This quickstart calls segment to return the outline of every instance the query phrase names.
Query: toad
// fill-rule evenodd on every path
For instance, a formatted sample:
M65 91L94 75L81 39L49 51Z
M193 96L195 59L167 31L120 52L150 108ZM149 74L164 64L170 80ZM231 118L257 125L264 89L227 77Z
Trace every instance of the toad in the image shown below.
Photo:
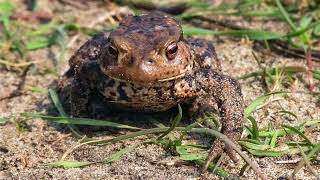
M176 108L178 104L185 105L191 105L190 112L195 117L200 116L211 108L217 106L221 118L222 132L234 141L239 140L243 127L243 100L240 86L237 80L221 72L220 62L217 57L212 43L201 39L189 38L184 38L181 26L173 17L157 14L149 14L138 16L128 16L122 20L118 27L110 33L106 32L99 33L89 40L73 55L69 61L70 68L65 75L67 80L60 83L63 89L67 89L70 101L70 112L73 117L93 117L95 111L92 107L93 102L99 100L102 104L105 111L119 112L123 111L140 112L161 112L172 108ZM226 146L226 151L231 158L235 159L234 152L230 147ZM212 159L208 158L207 163Z

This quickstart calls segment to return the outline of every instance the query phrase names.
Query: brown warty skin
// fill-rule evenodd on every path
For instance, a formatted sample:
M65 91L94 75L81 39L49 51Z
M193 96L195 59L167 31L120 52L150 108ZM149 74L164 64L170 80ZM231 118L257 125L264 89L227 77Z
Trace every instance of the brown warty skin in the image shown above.
M216 56L215 50L211 43L200 39L184 39L180 24L171 17L155 14L137 16L129 16L123 19L118 28L110 33L102 32L86 42L69 60L70 68L59 82L60 90L60 96L63 101L70 101L70 109L72 117L96 117L92 102L97 98L106 110L142 112L154 112L165 111L171 108L176 108L178 104L191 104L190 113L196 116L200 116L209 109L217 105L221 118L222 132L234 141L239 139L243 129L243 100L240 85L235 79L222 73L220 63ZM234 152L229 146L225 148L231 158L235 159Z

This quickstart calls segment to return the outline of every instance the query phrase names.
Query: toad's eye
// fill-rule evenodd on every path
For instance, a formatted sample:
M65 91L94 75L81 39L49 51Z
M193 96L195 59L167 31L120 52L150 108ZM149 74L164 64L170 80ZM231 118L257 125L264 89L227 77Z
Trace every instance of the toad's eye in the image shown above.
M166 49L166 55L169 60L173 60L176 56L178 49L177 43L173 42L175 43L170 44Z
M116 58L118 55L118 50L114 47L110 45L108 48L108 53L112 56Z

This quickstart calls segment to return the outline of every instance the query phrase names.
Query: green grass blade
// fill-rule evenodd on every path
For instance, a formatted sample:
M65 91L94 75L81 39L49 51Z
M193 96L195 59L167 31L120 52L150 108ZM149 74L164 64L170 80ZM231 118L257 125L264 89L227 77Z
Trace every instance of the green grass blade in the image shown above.
M318 23L313 29L313 33L316 37L320 38L320 23ZM316 21L319 22L320 22L320 20Z
M320 70L314 70L313 75L314 78L320 81Z
M281 0L275 0L276 3L278 8L279 8L280 11L282 15L285 19L288 24L289 24L290 28L294 31L296 31L296 27L294 23L292 21L289 15L282 5L280 1Z
M43 25L37 28L36 30L29 32L26 33L27 36L33 36L46 35L54 30L57 25L57 22L55 21L51 21L50 23Z
M176 151L179 155L183 155L188 154L187 148L182 145L180 146L176 146Z
M252 154L258 156L278 157L282 156L290 152L291 154L291 152L288 145L284 145L286 144L276 147L271 147L271 145L262 145L253 143L246 141L239 141L239 144L248 151Z
M207 151L208 149L208 147L204 146L196 145L192 145L193 144L189 145L179 145L175 147L176 151L180 156L187 155L189 154L188 151L188 150L191 151ZM188 156L184 156L186 157ZM195 153L194 154L195 156ZM207 156L207 153L206 154Z
M252 126L251 131L250 131L252 134L252 139L257 140L259 136L259 132L256 120L251 116L249 116L247 117L250 122L251 122Z
M320 143L319 143L315 145L311 151L307 154L307 158L309 159L314 156L316 156L316 153L317 155L320 151Z
M179 113L177 114L172 124L168 130L169 131L167 131L160 136L159 136L158 140L162 139L164 137L169 134L173 129L174 131L174 129L180 122L182 118L182 109L180 105L178 104Z
M7 121L4 117L0 117L0 125L4 125Z
M266 150L271 148L270 145L263 145L254 143L247 141L239 141L239 144L244 147L249 149L258 150Z
M247 117L260 105L272 95L279 94L286 94L290 92L280 91L274 91L276 92L272 92L264 95L257 98L253 101L245 108L244 112L244 116Z
M288 151L277 151L263 150L259 150L247 149L247 151L250 151L248 152L256 156L263 157L280 157L288 153Z
M294 113L290 111L283 110L281 111L276 112L276 114L286 114L291 116L295 118L296 119L298 119L297 115Z
M11 22L10 17L12 15L14 8L13 4L9 3L11 2L4 1L6 2L0 2L0 22L2 22L3 26L4 33L7 39L9 39L13 36L13 32L11 32L10 27Z
M35 113L25 112L27 113L24 113L20 114L26 117L39 118L40 118L44 119L48 121L53 122L64 124L83 125L98 126L102 126L118 128L127 129L132 129L139 130L140 128L130 126L117 123L105 120L99 120L87 118L76 118L64 117L60 117L48 116Z
M215 164L210 163L208 169L206 169L210 172L213 172L214 169L214 174L215 174L221 177L225 177L227 180L227 178L233 176L230 174L222 168L220 167L216 167ZM200 167L203 166L204 162L203 160L193 160L195 161L191 161L193 162L198 166Z
M50 91L48 91L51 98L54 104L58 111L61 116L66 117L68 116L65 112L61 103L59 99L58 95L55 90L51 89L48 90Z
M57 29L53 34L50 39L50 43L53 44L57 44L59 47L60 48L59 61L60 62L62 61L64 56L66 47L65 42L65 38L64 38L66 33L65 32L64 25L62 25L57 28Z
M163 133L167 131L168 131L169 128L167 127L163 128L156 128L144 130L136 131L138 132L133 132L129 134L117 136L117 137L110 139L101 139L89 141L84 142L81 144L106 144L115 143L124 140L129 139L140 136L151 134ZM179 129L178 127L174 129L176 130L181 131L185 128L180 127Z
M276 130L272 137L270 143L270 145L273 149L276 145L276 141L277 143L278 134Z
M196 27L187 26L183 26L183 30L185 35L189 36L198 35L202 36L215 35L236 37L241 38L246 37L252 40L260 40L262 41L275 39L286 38L290 38L302 35L310 29L320 24L320 20L306 27L286 34L281 34L273 32L267 31L246 30L240 30L220 31L213 31L213 30Z
M78 168L86 166L93 164L95 163L93 162L87 162L75 161L69 160L71 161L60 161L48 163L44 164L44 165L52 167L56 167L71 168Z
M244 124L244 128L248 131L249 135L253 136L253 133L251 128L245 125Z
M49 47L51 45L50 38L49 38L45 36L38 36L34 37L31 41L29 41L25 44L25 48L28 50L33 50Z
M283 127L290 130L295 133L302 137L304 140L305 138L305 140L309 145L313 146L312 142L309 140L310 139L306 137L300 130L295 127L287 125L282 125L282 127Z
M5 2L0 2L0 15L5 15L3 14L10 15L11 15L14 9L14 8L13 4L7 1L3 1Z
M205 160L203 159L207 158L208 154L206 152L205 154L201 153L189 153L187 154L181 154L180 157L181 160L189 161L196 160Z
M312 16L308 15L306 15L302 17L300 21L299 28L299 29L303 29L308 27L312 22L312 18L313 20Z
M122 149L111 155L111 157L106 159L107 160L100 161L103 163L108 164L120 159L122 156L129 152L130 152L136 148L143 143L139 143L134 145L133 145Z
M215 31L207 29L195 27L185 26L183 26L183 30L185 35L189 36L196 35L214 35L229 36L242 38L244 37L248 37L249 39L256 40L266 40L277 39L287 36L285 35L284 35L272 32L264 31L245 30L241 30L221 31Z
M66 114L60 101L58 95L55 90L51 89L49 89L49 95L58 111L60 115L60 116L64 117L68 117L68 115ZM70 124L67 125L73 134L78 138L83 138L83 135L78 131L76 127Z

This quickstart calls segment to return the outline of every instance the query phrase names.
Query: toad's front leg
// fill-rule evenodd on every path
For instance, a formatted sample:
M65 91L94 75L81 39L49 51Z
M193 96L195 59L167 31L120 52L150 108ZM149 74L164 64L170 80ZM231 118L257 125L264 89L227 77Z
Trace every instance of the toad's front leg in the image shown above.
M204 95L211 99L215 100L218 106L221 118L222 132L228 137L235 142L235 141L239 140L243 129L244 118L243 117L243 110L244 106L243 99L240 86L237 80L210 69L200 69L194 72L193 77L190 77L196 85L198 87L203 91ZM206 170L209 164L212 160L215 153L213 152L214 146L213 146L210 151L209 155L204 165L204 170ZM224 146L227 153L232 160L236 161L235 151L229 146Z

